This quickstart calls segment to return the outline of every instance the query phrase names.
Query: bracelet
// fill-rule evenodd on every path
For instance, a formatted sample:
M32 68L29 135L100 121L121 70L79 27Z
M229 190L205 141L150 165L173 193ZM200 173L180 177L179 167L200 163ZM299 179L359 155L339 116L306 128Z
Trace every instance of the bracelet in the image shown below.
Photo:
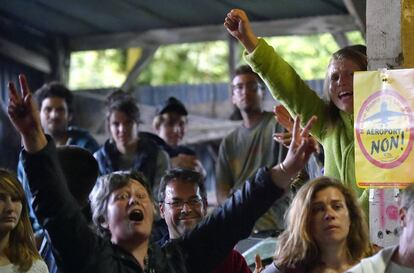
M280 162L279 166L280 166L281 171L286 174L287 174L287 172L286 168L283 163L284 162Z

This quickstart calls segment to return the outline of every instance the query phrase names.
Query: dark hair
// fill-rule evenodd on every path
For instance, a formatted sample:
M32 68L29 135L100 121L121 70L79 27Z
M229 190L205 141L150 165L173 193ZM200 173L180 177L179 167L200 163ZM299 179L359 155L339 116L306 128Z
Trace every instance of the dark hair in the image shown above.
M176 98L174 97L170 97L160 105L157 107L156 112L157 110L157 115L161 115L167 113L176 113L183 116L187 116L188 114L188 112L186 108L182 102Z
M138 181L146 190L151 201L153 201L151 190L148 182L144 175L140 172L133 170L129 171L121 171L113 172L109 174L99 177L89 196L91 206L92 218L94 224L97 231L99 235L103 237L110 238L110 231L102 226L102 223L104 223L107 215L107 209L108 203L110 196L114 191L119 189L129 184L131 179Z
M56 97L64 99L68 108L69 113L73 113L73 96L72 92L61 83L60 82L52 81L54 82L45 83L42 87L35 91L35 97L38 104L39 111L41 109L42 103L46 98L55 97Z
M87 150L77 146L66 145L57 147L57 154L70 191L77 201L79 205L83 207L88 201L88 196L94 186L99 173L98 163L91 153Z
M265 83L264 82L258 74L252 70L252 68L248 65L241 65L237 67L234 72L233 75L232 79L234 79L236 76L246 74L251 74L255 76L260 84L261 84L263 88L265 87Z
M116 89L112 93L108 95L105 101L106 109L106 120L109 125L109 120L111 115L114 111L118 111L123 113L129 118L138 124L141 124L140 117L140 112L138 107L133 96L130 94L120 89Z
M356 45L352 45L344 47L343 49L345 48L356 51L366 56L367 56L367 47L365 45L359 44L354 44Z
M207 196L206 189L204 183L204 176L199 172L192 170L180 168L175 168L167 171L167 173L162 177L159 188L158 196L158 200L160 203L164 202L166 186L172 181L178 181L186 183L197 184L199 188L201 197L205 201L207 200Z

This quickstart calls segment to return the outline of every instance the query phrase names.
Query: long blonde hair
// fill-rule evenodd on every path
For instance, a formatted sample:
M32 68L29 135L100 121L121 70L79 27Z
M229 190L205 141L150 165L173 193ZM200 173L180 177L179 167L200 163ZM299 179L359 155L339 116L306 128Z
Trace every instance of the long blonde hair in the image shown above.
M309 268L316 263L320 261L320 250L312 235L311 224L311 205L316 193L326 188L331 187L338 189L344 196L351 223L347 240L347 245L349 257L352 261L356 263L362 258L372 254L372 250L369 242L368 229L364 214L357 202L356 198L352 192L336 179L325 177L320 177L304 185L297 193L291 204L286 216L287 226L286 230L279 236L275 256L275 263L281 269L293 268L299 265Z
M19 266L19 270L25 272L30 269L34 261L41 258L36 248L34 236L29 218L27 201L22 187L16 176L7 170L0 168L0 190L5 192L18 200L22 203L22 211L16 227L10 232L8 245L5 250L5 254L12 263Z

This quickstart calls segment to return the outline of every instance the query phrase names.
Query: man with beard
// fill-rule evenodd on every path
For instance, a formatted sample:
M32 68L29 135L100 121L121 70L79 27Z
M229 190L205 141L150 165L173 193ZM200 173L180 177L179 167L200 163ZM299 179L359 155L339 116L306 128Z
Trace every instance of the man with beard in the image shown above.
M52 136L57 146L68 145L74 145L85 149L93 153L99 148L99 146L95 139L85 130L74 126L68 126L73 117L73 96L72 92L59 82L51 82L43 85L40 89L35 92L35 96L40 110L41 125L46 134L48 134Z
M207 216L207 193L205 188L203 175L199 172L187 169L176 168L168 171L163 177L161 181L158 196L161 217L165 219L168 227L168 231L161 240L157 242L161 247L168 243L170 239L177 239L183 236L190 231ZM251 272L244 258L239 252L232 250L215 268L211 273L218 273L223 272L230 273L234 272L241 273L249 273Z
M219 153L216 165L216 189L217 199L219 203L223 203L225 199L237 189L241 188L247 179L251 179L259 167L269 167L281 162L286 153L286 149L281 145L273 141L272 134L280 132L284 132L282 126L277 123L272 112L263 111L263 93L265 86L263 82L257 74L253 72L249 66L244 65L237 68L234 75L231 86L232 92L232 103L240 110L243 121L241 126L237 128L223 139L219 149ZM281 199L261 218L256 222L255 231L276 230L283 229L283 214L289 203L289 197Z

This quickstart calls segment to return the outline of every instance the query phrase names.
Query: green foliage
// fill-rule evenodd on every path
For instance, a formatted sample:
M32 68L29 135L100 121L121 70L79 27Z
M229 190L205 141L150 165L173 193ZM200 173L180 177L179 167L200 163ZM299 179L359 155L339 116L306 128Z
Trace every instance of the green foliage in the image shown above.
M228 44L225 40L205 43L179 44L160 47L149 64L138 78L136 83L140 85L160 85L185 83L189 84L223 82L229 82L228 67ZM293 36L265 38L288 63L292 65L299 75L306 80L324 78L326 70L331 54L339 48L330 34L308 36ZM124 50L112 50L78 52L71 55L70 77L69 88L76 89L111 87L120 86L126 78L127 71L126 66L126 55ZM358 31L346 33L351 44L364 44L364 40ZM240 63L242 61L242 48L240 45L239 52Z
M350 32L347 32L346 35L351 44L365 44L365 40L362 35L360 31L354 31Z
M216 42L170 45L160 47L157 51L151 62L142 73L137 80L138 84L158 85L180 83L186 83L190 84L212 82L222 82L228 80L228 52L226 43L222 41L214 41Z
M125 54L123 50L107 49L109 50L76 52L71 54L71 58L68 87L73 90L79 89L98 88L120 86L126 78L125 65Z
M304 80L321 79L325 77L326 70L331 54L338 49L338 46L330 34L322 34L324 35L304 36L298 36L278 37L266 39L271 45L275 47L277 51L297 72Z

